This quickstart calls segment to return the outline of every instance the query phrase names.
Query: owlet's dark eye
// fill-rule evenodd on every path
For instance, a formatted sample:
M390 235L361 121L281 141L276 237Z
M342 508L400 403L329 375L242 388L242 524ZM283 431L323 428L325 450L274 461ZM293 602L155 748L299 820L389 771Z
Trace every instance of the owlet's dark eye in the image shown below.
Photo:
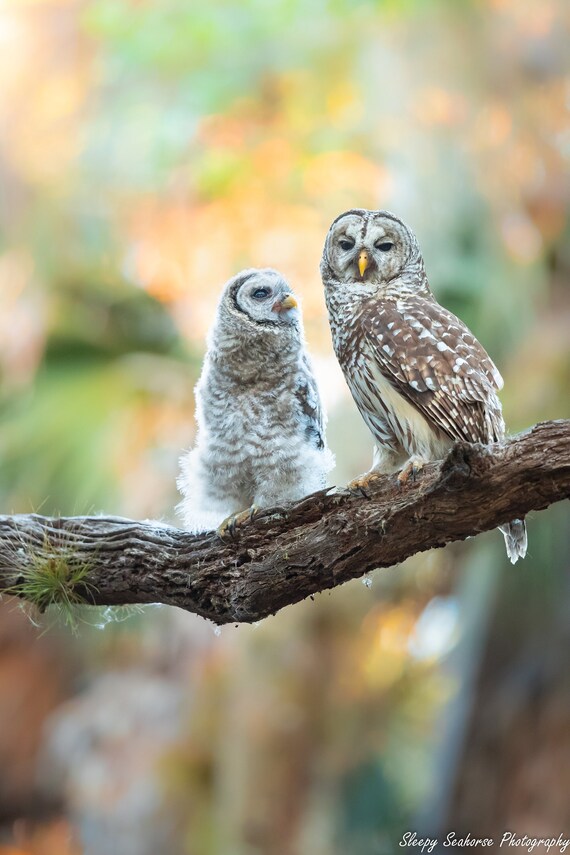
M259 300L266 298L270 293L269 288L259 288L252 292L252 298Z
M345 251L347 251L353 248L355 244L354 240L350 239L341 239L339 242L340 247Z
M381 242L376 244L375 243L376 248L383 252L387 252L391 250L393 247L393 243L391 242Z

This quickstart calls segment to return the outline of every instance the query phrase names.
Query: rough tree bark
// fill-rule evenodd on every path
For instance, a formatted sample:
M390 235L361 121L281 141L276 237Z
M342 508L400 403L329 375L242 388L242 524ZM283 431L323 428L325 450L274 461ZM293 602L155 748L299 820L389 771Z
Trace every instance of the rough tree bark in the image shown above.
M415 482L400 488L394 475L378 478L366 497L352 495L348 490L320 491L287 508L266 509L240 529L232 542L222 542L215 533L193 535L173 527L112 517L49 518L37 515L0 516L0 590L15 587L31 558L63 554L70 566L89 566L85 583L77 586L77 593L95 606L158 602L178 606L222 624L232 622L254 622L322 590L329 589L380 567L391 566L418 552L467 538L570 496L570 419L542 423L502 443L491 446L457 444L444 461L428 465Z

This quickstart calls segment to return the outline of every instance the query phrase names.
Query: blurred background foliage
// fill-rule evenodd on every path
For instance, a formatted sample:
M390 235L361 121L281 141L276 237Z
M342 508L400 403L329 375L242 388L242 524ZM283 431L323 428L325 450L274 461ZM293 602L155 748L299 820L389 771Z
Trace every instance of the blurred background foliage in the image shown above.
M567 52L570 13L564 0L350 0L212 0L24 0L0 4L0 497L3 512L106 513L175 520L177 457L193 440L193 395L207 331L222 283L243 266L271 266L283 270L303 300L306 330L329 411L329 438L338 462L331 482L342 483L369 467L371 446L332 354L318 267L324 236L332 218L348 207L386 207L404 217L418 232L433 290L481 339L505 374L504 408L512 431L546 418L570 416L568 162L570 139ZM570 526L567 507L559 506L530 520L530 555L521 568L508 567L496 532L412 559L404 566L300 604L255 627L226 628L219 637L199 618L159 607L134 616L109 611L87 616L77 639L58 626L36 631L12 604L3 604L0 631L0 820L4 853L131 853L371 855L394 852L403 829L460 827L482 836L509 828L550 835L570 826L567 785L570 768L569 676L559 651L567 649Z

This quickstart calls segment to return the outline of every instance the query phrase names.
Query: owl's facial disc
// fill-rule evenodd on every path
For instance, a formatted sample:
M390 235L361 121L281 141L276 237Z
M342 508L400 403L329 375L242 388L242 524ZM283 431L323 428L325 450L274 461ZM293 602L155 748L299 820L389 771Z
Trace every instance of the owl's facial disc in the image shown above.
M372 284L390 280L399 274L405 264L407 256L403 232L403 224L383 212L371 212L361 211L342 216L332 225L329 241L329 261L334 271L342 281L365 284Z
M267 269L256 271L244 279L236 294L236 301L239 309L255 322L261 324L290 325L298 322L298 304L287 282L275 271Z

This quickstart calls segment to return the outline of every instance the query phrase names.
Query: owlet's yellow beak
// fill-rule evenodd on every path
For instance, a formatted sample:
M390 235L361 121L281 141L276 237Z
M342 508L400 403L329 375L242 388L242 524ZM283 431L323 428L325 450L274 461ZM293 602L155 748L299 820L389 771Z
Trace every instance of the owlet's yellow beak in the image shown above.
M363 278L364 274L368 267L370 262L368 254L365 250L362 250L359 255L358 262L358 266L361 278Z
M289 294L282 301L278 301L273 307L273 310L279 312L285 310L297 308L298 304L296 300L293 295Z

